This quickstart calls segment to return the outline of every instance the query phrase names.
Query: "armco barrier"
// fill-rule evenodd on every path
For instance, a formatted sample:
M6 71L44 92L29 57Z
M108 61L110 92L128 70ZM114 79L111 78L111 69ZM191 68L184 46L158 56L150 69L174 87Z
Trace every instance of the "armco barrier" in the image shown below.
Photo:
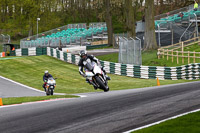
M116 63L105 61L101 61L101 64L107 72L113 74L120 75L137 78L150 79L154 79L158 78L161 80L166 80L164 79L173 80L185 79L190 80L199 79L200 77L200 63L191 64L178 67L164 67L144 66L138 66L127 64ZM77 65L80 59L81 58L77 55L72 55L71 53L67 53L60 51L57 49L55 49L47 47L46 49L44 48L30 49L30 48L26 50L16 49L16 56L19 56L26 55L28 50L28 55L48 55L66 62Z

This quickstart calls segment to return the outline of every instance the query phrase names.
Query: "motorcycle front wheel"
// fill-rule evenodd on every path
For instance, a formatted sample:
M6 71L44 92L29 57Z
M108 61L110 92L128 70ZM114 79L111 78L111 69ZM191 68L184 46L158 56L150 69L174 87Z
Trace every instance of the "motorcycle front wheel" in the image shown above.
M53 95L54 91L51 87L51 95Z
M103 92L108 92L109 91L109 87L103 83L102 79L98 76L96 76L96 80L100 87L100 89L103 89L105 91Z

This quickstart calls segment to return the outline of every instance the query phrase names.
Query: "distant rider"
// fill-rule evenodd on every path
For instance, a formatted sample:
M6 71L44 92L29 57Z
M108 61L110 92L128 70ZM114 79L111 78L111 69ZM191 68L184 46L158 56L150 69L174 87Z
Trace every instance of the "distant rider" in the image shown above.
M46 88L45 87L47 83L47 81L50 77L54 77L50 74L49 74L48 70L46 70L44 75L43 78L44 83L43 86L45 92L46 92Z
M97 63L97 64L102 70L105 74L107 80L110 80L110 77L106 75L106 72L102 66L101 68L101 65L98 59L92 55L87 55L87 52L85 50L81 50L80 53L79 52L81 58L78 65L79 67L79 71L80 75L81 75L86 78L86 82L90 84L93 84L91 83L90 82L88 78L87 78L84 71L83 70L84 66L83 62L87 60L88 59L90 59L92 63L92 61L93 61ZM94 88L97 89L96 86L95 87L93 83Z

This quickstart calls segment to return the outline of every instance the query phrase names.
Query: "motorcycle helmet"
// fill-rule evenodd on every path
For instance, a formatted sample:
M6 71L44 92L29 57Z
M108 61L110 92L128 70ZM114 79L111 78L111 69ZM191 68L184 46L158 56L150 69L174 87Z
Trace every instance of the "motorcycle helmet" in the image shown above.
M49 74L48 69L47 71L46 69L45 74Z
M87 56L87 52L85 50L81 50L79 54L82 59L83 56Z

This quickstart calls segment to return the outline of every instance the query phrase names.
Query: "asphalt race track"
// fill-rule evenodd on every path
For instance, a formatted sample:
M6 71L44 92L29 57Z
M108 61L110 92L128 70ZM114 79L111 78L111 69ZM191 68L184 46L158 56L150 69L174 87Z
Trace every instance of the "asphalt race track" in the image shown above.
M86 98L68 99L57 101L39 103L25 104L18 106L0 107L0 133L33 133L31 132L51 133L115 133L127 131L148 124L189 111L200 108L200 90L199 88L200 82L194 82L192 83L187 83L157 87L138 89L119 91L111 91L107 93L95 93L83 94L88 96Z
M32 96L43 96L47 95L43 92L38 90L39 91L33 90L35 89L30 89L30 86L29 88L25 86L20 85L7 80L2 77L0 77L0 98L11 97L17 97ZM41 86L42 88L42 85Z

